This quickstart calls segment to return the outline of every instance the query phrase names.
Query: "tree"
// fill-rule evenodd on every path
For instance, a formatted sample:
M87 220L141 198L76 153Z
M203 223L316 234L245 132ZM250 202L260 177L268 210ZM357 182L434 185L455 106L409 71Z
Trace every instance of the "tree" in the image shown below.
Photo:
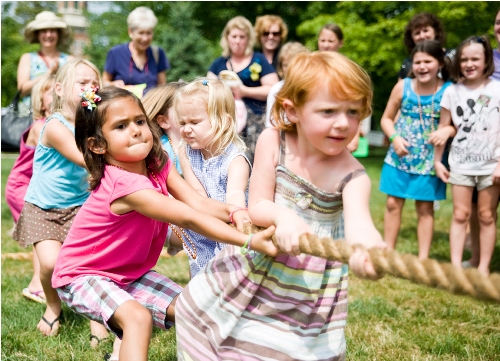
M23 34L23 30L26 25L35 18L36 14L44 10L56 11L55 2L21 2L17 3L11 2L2 2L1 31L1 71L2 75L1 80L1 103L3 107L8 105L14 97L17 91L17 69L19 60L22 55L27 52L35 51L40 47L36 44L28 44L25 39Z
M316 42L319 31L323 25L329 22L334 22L343 29L345 45L340 51L345 55L355 61L368 71L374 84L374 120L379 121L391 91L397 80L397 72L404 58L409 55L403 43L404 28L413 15L422 12L428 12L436 14L443 22L447 37L446 47L455 48L460 41L473 34L492 34L494 18L499 8L500 2L393 2L339 2L333 6L328 3L314 3L310 5L306 13L309 19L303 21L297 28L298 35L310 49L317 49Z

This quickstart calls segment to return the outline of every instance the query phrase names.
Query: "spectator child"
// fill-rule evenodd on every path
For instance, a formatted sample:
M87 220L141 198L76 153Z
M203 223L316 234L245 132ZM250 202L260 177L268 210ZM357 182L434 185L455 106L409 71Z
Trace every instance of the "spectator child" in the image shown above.
M436 156L435 165L437 175L445 182L452 184L453 216L450 232L450 241L451 263L461 268L467 225L471 214L473 187L478 189L477 211L479 223L480 255L478 270L485 275L489 275L489 267L496 240L496 226L495 217L500 191L500 165L499 161L500 147L499 137L500 131L500 82L489 78L494 72L493 52L487 36L471 36L462 42L457 49L457 55L452 68L452 74L458 82L445 91L441 104L441 114L440 127L445 127L453 123L457 132L453 140L449 157L450 172L440 161L443 150L443 145L436 146Z
M298 236L305 232L361 244L368 246L385 246L372 221L369 210L370 181L362 166L345 148L357 131L359 121L369 113L372 94L369 76L359 66L338 53L317 52L310 54L298 54L292 60L282 89L277 95L273 113L279 127L264 130L256 147L255 165L250 184L249 213L253 223L262 226L276 225L276 237L280 250L287 252L273 258L260 253L242 252L242 248L227 246L188 284L179 297L176 308L177 354L179 360L232 360L239 359L265 360L344 359L346 346L344 330L347 316L347 265L299 253ZM351 256L350 265L355 273L362 276L378 277L363 251L358 250ZM285 112L290 123L284 121ZM253 249L253 240L247 247Z
M446 185L435 175L434 164L434 149L429 140L429 135L437 128L439 120L439 104L444 91L452 83L444 81L438 77L439 70L446 78L447 74L444 51L438 41L426 41L417 44L411 54L412 64L412 76L398 82L393 89L381 121L382 128L392 143L386 156L381 176L380 190L388 195L384 219L384 236L389 248L395 248L400 227L403 207L406 199L414 199L418 218L417 235L419 248L418 257L422 260L428 258L433 235L434 219L433 201L446 198ZM401 115L396 119L399 110Z
M21 135L20 153L14 164L7 180L5 191L5 198L11 212L14 222L14 227L18 221L24 202L24 198L31 178L33 173L33 161L36 147L41 130L47 118L50 114L50 107L53 95L54 75L51 75L42 79L33 86L31 101L34 123ZM33 275L27 287L22 290L22 295L36 302L45 303L45 297L40 280L40 264L34 247L33 250Z
M60 300L50 281L58 253L76 214L89 195L88 190L87 174L82 155L77 149L74 137L75 112L83 87L96 86L100 85L100 74L95 65L84 59L76 59L68 62L57 72L54 85L52 114L46 121L41 130L33 161L33 174L26 192L25 201L13 237L23 248L33 244L40 264L40 279L46 299L46 310L37 327L43 335L52 336L57 334L60 326L61 306ZM91 323L91 333L99 339L108 335L107 331L99 325Z
M187 83L181 82L171 82L166 84L155 87L148 92L142 100L142 103L146 111L146 114L150 120L159 125L162 133L160 139L163 149L167 152L168 156L173 162L178 172L182 175L182 170L178 155L178 148L182 139L178 123L174 118L173 100L176 92Z
M174 103L174 107L180 126L180 131L186 145L180 152L183 171L186 181L202 195L226 203L233 204L238 207L232 213L230 218L240 211L245 220L249 220L247 212L247 190L251 167L250 163L244 153L245 147L244 143L237 134L236 127L235 103L229 86L218 80L199 79L178 90ZM187 229L184 234L184 248L189 257L190 272L192 278L226 245L202 236Z
M182 289L169 279L151 270L155 266L166 238L169 223L192 229L213 239L242 246L248 237L227 225L234 206L202 197L183 180L162 148L157 127L150 121L139 99L127 90L111 86L103 89L98 95L87 88L84 99L76 114L76 142L79 150L83 153L90 175L91 194L78 214L57 259L52 282L62 300L72 309L90 319L100 322L122 339L119 360L147 361L148 349L153 324L164 329L173 325L175 298ZM265 231L255 235L256 245L262 252L273 255L277 252L270 239L274 226ZM237 218L241 227L241 218Z

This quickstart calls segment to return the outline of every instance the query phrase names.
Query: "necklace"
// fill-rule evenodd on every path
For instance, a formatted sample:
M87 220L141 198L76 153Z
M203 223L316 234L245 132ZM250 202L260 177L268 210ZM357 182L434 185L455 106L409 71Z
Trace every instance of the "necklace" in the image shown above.
M434 99L437 91L438 85L437 81L436 83L436 87L431 99L431 104L430 125L430 130L426 131L425 128L425 123L423 119L423 110L421 105L421 101L419 92L418 81L416 81L416 92L418 100L418 108L419 112L420 122L422 129L423 134L422 134L424 139L428 138L429 134L435 131L434 116L435 118L434 109Z
M174 157L174 165L177 169L178 168L177 165L177 156L175 151L171 140L170 137L169 138L167 134L167 138L170 145L171 146Z
M197 257L197 252L195 244L183 228L179 227L178 227L181 233L178 232L174 225L170 225L172 230L182 242L184 248L188 253L190 255L192 259L196 259ZM188 241L192 247L192 249L188 246L184 240L183 235Z
M155 173L148 167L147 166L148 173L151 174L151 175L158 185L160 185L160 183ZM126 169L120 166L108 163L106 163L107 165L121 169L125 171L127 171ZM161 186L160 187L161 189Z

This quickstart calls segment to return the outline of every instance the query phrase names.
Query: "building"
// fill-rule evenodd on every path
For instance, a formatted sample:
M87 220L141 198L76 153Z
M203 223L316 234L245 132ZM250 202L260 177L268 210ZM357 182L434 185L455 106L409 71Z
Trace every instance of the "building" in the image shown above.
M70 46L70 54L76 56L82 56L84 53L84 47L89 45L90 41L87 30L89 23L84 14L83 10L87 9L87 1L57 1L58 9L58 13L61 14L66 23L71 27L73 36L72 42Z

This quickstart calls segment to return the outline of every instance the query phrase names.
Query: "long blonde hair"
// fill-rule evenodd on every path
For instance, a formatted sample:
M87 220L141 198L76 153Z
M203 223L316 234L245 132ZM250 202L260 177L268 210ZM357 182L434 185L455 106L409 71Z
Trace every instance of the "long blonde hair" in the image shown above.
M203 78L199 78L178 90L174 100L174 107L176 116L179 120L178 105L185 98L192 97L196 97L206 104L205 110L207 113L211 128L206 137L212 138L207 145L207 148L215 146L214 156L221 154L232 142L243 152L246 148L244 141L237 135L235 105L235 101L232 93L229 87L223 81Z
M50 113L50 108L51 104L43 104L43 94L54 85L55 79L55 75L50 75L39 81L33 86L31 96L31 102L33 114L33 120L37 120L42 118L46 118ZM41 109L45 105L45 110Z
M222 32L221 36L220 45L223 49L222 56L227 57L231 55L231 54L227 38L229 34L232 30L236 28L245 32L248 40L247 45L245 51L245 56L252 54L256 39L255 34L254 28L249 20L242 16L236 16L228 21Z
M72 93L71 88L75 81L75 75L76 67L80 64L84 64L88 66L95 71L99 81L99 87L102 87L102 82L101 75L98 68L94 64L88 60L83 58L78 58L70 61L65 64L57 71L55 80L55 84L61 84L61 88L66 96L62 97L58 96L54 89L53 96L52 109L52 113L58 112L62 114L65 118L74 118L75 114L65 114L63 111L63 107L66 102L71 102L72 100L70 98Z

